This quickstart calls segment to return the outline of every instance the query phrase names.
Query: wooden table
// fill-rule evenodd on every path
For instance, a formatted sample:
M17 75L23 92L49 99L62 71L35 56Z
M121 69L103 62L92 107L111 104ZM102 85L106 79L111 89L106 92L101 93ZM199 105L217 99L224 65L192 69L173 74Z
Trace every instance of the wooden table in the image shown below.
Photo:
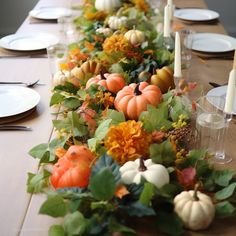
M38 168L38 162L29 156L28 151L34 146L40 143L48 142L51 138L53 130L51 121L52 119L51 111L49 107L51 80L47 58L21 58L16 59L11 58L7 59L0 59L1 81L9 80L15 80L30 81L38 79L47 86L38 86L34 88L41 96L41 100L36 111L30 116L14 123L24 125L30 125L34 130L30 132L8 131L1 131L0 136L0 145L1 149L0 154L0 171L1 175L0 184L1 189L0 192L0 235L5 236L19 235L24 236L42 236L47 235L48 229L52 224L62 220L52 218L38 214L39 207L44 200L44 196L40 195L31 195L26 193L26 188L27 172L36 172ZM205 92L211 88L207 82L212 81L223 84L228 81L228 76L232 66L232 61L228 60L202 60L194 56L191 68L188 73L189 80L198 82L202 84ZM190 235L236 235L236 219L220 221L214 223L209 230L196 233L186 233ZM53 33L59 36L59 25L51 23L32 24L27 16L27 18L17 32L34 32L41 31ZM236 153L234 149L236 133L236 120L231 121L229 138L227 144L228 154L232 155L233 161L225 167L236 169ZM187 25L180 23L186 28L191 28L199 32L227 33L219 22L212 24L199 24ZM203 0L175 0L175 5L179 7L196 7L205 8L206 6ZM46 6L62 6L66 4L67 0L40 0L35 8ZM138 227L138 235L155 235L151 227Z

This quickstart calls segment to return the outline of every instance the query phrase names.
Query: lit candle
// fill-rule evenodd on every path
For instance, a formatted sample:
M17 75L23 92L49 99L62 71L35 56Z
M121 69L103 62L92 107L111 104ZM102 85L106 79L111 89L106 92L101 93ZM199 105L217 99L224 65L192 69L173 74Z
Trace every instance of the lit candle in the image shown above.
M176 32L175 37L175 52L174 69L174 77L177 77L178 78L182 77L181 64L181 48L180 37L179 32Z
M169 7L169 16L170 22L173 18L173 9L174 11L173 7L174 8L173 4L173 0L168 0L167 4Z
M232 69L229 75L229 77L227 90L226 97L224 111L225 113L232 114L233 112L234 103L235 97L235 93L236 77L236 69Z
M164 9L164 37L168 38L169 36L170 38L170 24L169 11L169 7L167 4Z

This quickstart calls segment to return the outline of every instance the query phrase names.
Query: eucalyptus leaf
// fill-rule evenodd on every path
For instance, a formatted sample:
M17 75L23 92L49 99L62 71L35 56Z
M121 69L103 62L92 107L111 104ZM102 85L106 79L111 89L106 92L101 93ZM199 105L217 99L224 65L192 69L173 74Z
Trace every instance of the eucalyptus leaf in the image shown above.
M49 236L66 236L64 229L61 225L53 225L49 228L48 235Z
M222 201L224 202L217 203L215 207L216 211L216 217L220 218L224 218L232 216L235 214L235 208L231 203L227 201Z
M230 185L215 193L215 198L218 200L224 200L230 197L231 197L235 190L236 186L236 182L232 183Z
M220 185L218 186L226 187L232 179L235 173L235 171L231 170L217 170L215 171L214 172L213 177L216 184Z
M59 196L60 195L56 195L48 198L41 206L39 212L41 214L48 215L54 217L62 217L66 215L67 209L67 205L64 200L63 197Z

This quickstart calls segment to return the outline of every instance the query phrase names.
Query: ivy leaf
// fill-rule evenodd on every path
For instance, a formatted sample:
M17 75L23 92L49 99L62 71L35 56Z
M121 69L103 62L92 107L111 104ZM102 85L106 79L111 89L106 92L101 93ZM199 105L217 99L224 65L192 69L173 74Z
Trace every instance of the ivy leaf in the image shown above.
M105 154L99 158L92 169L92 176L93 176L98 173L102 168L106 167L111 171L113 176L114 176L115 182L118 184L121 178L120 172L119 169L120 167L109 155Z
M196 165L196 161L197 162L205 157L207 152L206 150L191 150L188 155L187 165L190 166L188 165L194 166Z
M79 235L77 236L83 235L86 230L88 223L86 218L78 211L77 211L73 213L69 215L68 214L65 218L64 225L65 230L67 234L65 235Z
M54 217L62 217L66 215L67 211L67 205L64 201L63 197L59 196L60 195L56 195L48 198L41 206L39 212L41 214L48 215Z
M113 125L117 125L122 122L126 122L124 121L126 120L123 112L119 112L115 110L109 109L107 112L107 117L111 119L112 119L112 120L111 124Z
M148 216L152 216L156 215L155 211L150 207L145 205L138 201L134 202L133 202L126 206L120 205L120 208L124 210L129 216L135 216L139 217Z
M144 205L150 206L151 205L151 201L154 195L155 191L155 186L153 184L145 182L147 183L144 184L144 188L140 196L140 197L139 201Z
M46 170L41 171L43 172L37 174L29 173L28 172L27 188L27 192L30 193L37 193L41 192L41 191L44 187L48 185L49 176L52 174Z
M215 198L218 200L223 200L229 198L234 193L236 186L236 182L232 183L230 185L215 193Z
M49 229L48 235L51 236L66 236L64 229L61 225L52 225Z
M235 173L233 170L217 170L213 172L213 176L215 183L219 185L220 186L225 187L229 185L230 179L231 181Z
M235 212L235 208L231 203L227 201L222 201L224 202L217 203L215 207L216 211L216 216L219 218L224 218L228 217L233 216Z
M47 151L49 151L48 146L48 144L46 143L42 143L44 144L40 144L32 148L29 152L30 155L35 158L40 159L44 156Z
M112 121L112 119L106 119L108 120L104 120L98 127L95 132L95 136L98 140L102 140L106 135Z
M110 200L114 195L116 187L115 179L112 172L110 168L106 167L105 167L91 177L90 180L89 188L92 193L93 196L98 200Z
M49 153L50 153L48 162L54 162L55 160L55 149L58 147L63 147L68 139L69 138L65 136L63 137L62 137L58 139L53 139L49 144ZM42 164L42 159L41 162Z
M96 138L90 138L92 139L88 139L88 141L87 141L89 149L93 152L95 152L100 142L101 141Z
M182 235L184 232L182 223L178 216L174 213L170 213L158 211L157 214L157 219L156 223L158 228L160 231L161 232L167 234L171 236L175 236Z
M66 108L73 109L74 109L78 108L81 104L81 103L77 98L73 98L72 97L64 99L63 104Z
M64 98L64 96L59 93L55 92L57 93L54 93L51 97L50 102L50 106L56 105L57 104L61 104L59 103L63 102Z
M175 158L175 153L171 144L169 140L167 140L159 144L154 144L150 145L150 156L154 163L161 164L168 166L174 164Z

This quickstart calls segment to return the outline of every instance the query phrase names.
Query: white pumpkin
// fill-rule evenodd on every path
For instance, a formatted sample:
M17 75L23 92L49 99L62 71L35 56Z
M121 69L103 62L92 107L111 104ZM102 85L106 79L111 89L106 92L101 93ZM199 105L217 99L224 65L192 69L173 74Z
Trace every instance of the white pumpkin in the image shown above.
M65 85L65 81L66 83L70 78L71 76L69 71L58 71L54 74L53 79L53 85L56 86L61 85Z
M113 11L117 8L121 6L121 1L119 0L96 0L95 3L95 8L99 11L104 11L108 12L108 13Z
M124 164L120 169L121 177L122 182L125 184L129 184L134 183L139 184L141 181L142 177L148 182L152 183L154 185L158 188L160 188L165 185L169 183L169 174L166 168L162 165L153 163L151 159L146 160L144 161L141 159L137 159L134 161L129 161Z
M132 45L135 45L140 44L145 41L145 36L143 32L139 30L133 29L128 31L127 31L124 36L125 36L126 39L129 40Z
M108 23L108 24L110 28L115 30L119 29L123 26L125 26L127 19L128 18L124 16L120 17L115 16L111 16L110 18L109 16Z
M175 211L181 219L183 222L186 228L193 230L199 230L206 229L210 224L213 221L215 213L215 208L212 202L210 197L198 191L194 190L189 190L191 191L184 191L177 195L174 199Z
M97 29L96 28L96 33L98 33L102 34L106 36L108 36L112 34L112 30L109 28L101 27Z

